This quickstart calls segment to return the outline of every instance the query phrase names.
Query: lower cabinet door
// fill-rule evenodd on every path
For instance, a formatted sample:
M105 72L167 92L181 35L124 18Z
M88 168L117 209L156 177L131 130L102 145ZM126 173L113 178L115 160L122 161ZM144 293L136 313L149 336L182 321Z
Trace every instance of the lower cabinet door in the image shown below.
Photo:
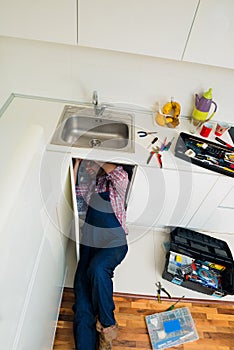
M206 198L193 217L189 223L191 227L195 228L200 227L204 230L207 231L223 233L234 233L233 219L234 209L234 191L233 180L227 176L221 175Z
M25 301L25 308L22 313L22 319L18 326L19 330L19 337L16 337L17 340L14 345L16 345L15 349L32 349L36 350L47 349L51 349L56 328L56 323L59 311L60 302L62 296L66 265L65 248L58 230L52 222L49 222L45 235L39 250L33 273L27 295Z
M132 189L127 214L127 219L129 223L142 226L154 227L175 226L188 226L191 219L198 209L217 180L217 176L191 172L154 168L144 166L138 167Z

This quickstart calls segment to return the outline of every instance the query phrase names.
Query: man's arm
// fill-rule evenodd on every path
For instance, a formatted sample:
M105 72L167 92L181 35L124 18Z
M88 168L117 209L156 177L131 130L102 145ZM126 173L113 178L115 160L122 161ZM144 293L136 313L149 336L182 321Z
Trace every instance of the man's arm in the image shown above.
M80 163L81 159L76 159L73 169L74 173L74 180L75 184L77 183L78 171L78 170Z
M104 163L100 165L107 174L108 174L112 171L117 167L115 164L109 163Z

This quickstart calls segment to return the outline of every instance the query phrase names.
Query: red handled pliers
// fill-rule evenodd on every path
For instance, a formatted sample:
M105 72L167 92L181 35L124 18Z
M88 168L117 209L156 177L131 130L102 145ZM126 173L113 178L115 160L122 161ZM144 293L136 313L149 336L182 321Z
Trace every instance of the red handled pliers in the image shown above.
M147 160L147 163L148 165L151 160L154 154L158 154L159 150L159 147L155 147L157 148L153 148L151 151L149 156Z
M153 156L156 152L152 150L150 153L150 154L147 160L147 164L149 164Z
M160 168L162 168L162 163L161 154L159 153L157 153L157 158Z

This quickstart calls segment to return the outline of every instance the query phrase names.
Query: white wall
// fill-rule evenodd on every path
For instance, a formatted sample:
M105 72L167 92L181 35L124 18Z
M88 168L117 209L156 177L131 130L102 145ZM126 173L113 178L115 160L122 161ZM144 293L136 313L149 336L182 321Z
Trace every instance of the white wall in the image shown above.
M91 96L94 89L98 90L100 102L118 102L131 103L144 106L148 108L153 108L156 101L163 103L172 96L182 104L182 114L189 115L192 109L194 100L194 93L201 93L212 86L214 99L218 104L218 111L214 119L226 120L234 122L232 107L234 88L234 70L157 58L88 48L17 39L12 38L0 37L0 105L4 102L11 92L52 97L58 98L91 101Z

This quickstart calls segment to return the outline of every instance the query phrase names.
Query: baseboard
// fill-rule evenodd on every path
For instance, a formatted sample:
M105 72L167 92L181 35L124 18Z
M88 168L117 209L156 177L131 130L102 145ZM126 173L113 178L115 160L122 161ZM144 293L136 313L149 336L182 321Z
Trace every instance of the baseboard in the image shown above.
M207 299L203 299L183 298L183 303L204 304L219 304L217 303L228 305L228 304L233 305L233 302L231 301L226 301L222 299L212 300ZM127 293L115 292L113 293L114 297L120 297L132 299L139 299L152 300L156 300L156 296L154 295L147 295L135 294ZM173 298L169 299L166 297L161 297L161 300L164 301L174 302L178 300L178 298ZM73 288L68 287L64 287L64 292L69 292L73 293Z

